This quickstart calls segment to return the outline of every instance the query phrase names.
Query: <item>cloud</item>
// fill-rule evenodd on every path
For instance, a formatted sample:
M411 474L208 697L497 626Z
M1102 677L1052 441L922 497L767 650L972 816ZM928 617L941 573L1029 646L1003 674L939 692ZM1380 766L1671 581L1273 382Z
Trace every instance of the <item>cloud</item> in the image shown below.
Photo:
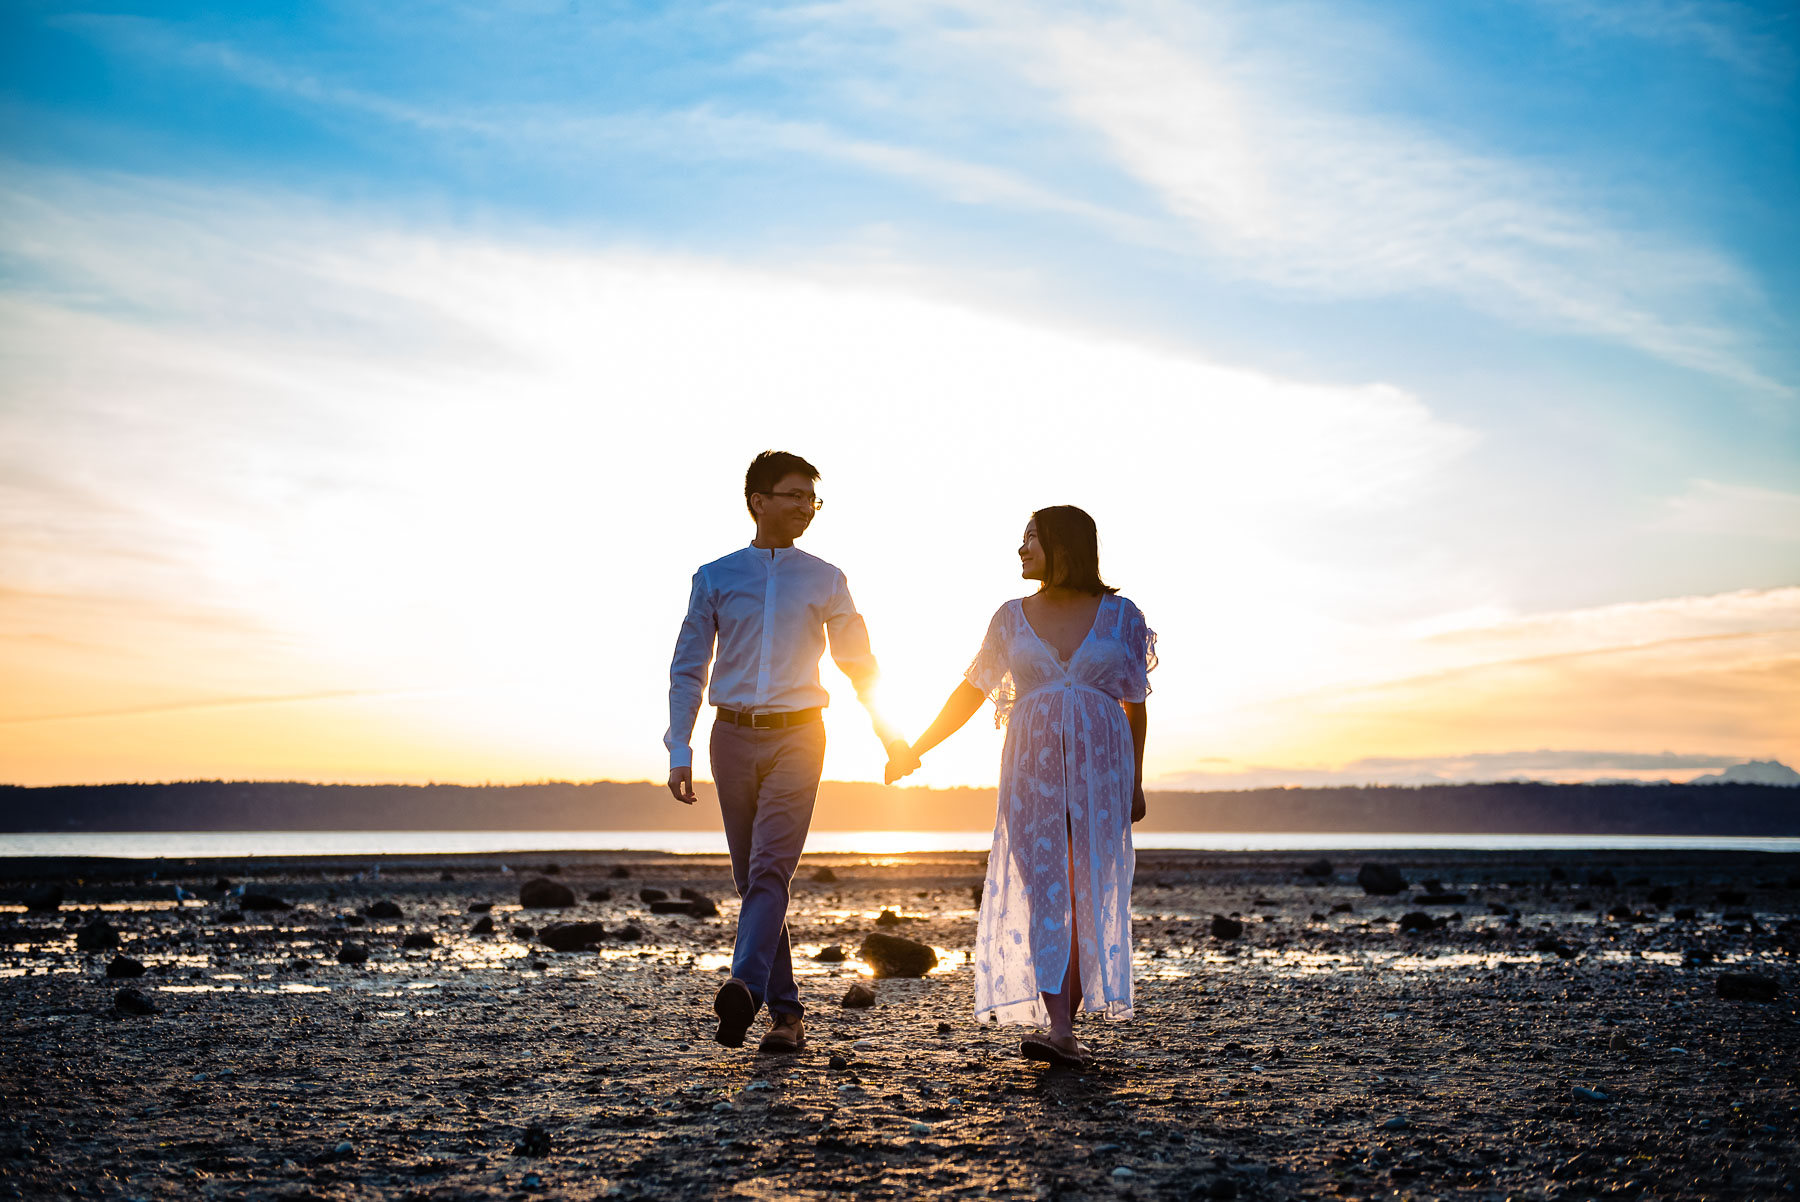
M1800 494L1753 486L1695 479L1678 495L1668 498L1658 519L1652 524L1658 530L1760 540L1776 543L1800 543Z
M1762 78L1781 78L1792 74L1793 55L1779 39L1762 29L1763 19L1748 5L1710 0L1534 0L1541 7L1568 22L1593 31L1688 49L1747 75Z

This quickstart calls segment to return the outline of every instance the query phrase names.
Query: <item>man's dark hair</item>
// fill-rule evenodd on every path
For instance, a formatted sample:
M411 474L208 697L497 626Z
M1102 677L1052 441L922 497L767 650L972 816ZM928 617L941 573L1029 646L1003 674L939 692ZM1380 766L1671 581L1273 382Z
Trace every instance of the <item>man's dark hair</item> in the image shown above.
M767 450L753 458L746 474L744 499L753 519L756 513L750 503L751 496L756 493L769 494L783 478L791 474L799 474L814 482L821 478L818 469L801 457L785 451Z
M1093 595L1117 593L1118 589L1105 585L1098 572L1098 541L1096 524L1090 515L1078 507L1063 505L1043 508L1033 513L1032 518L1045 559L1043 583L1047 586L1057 585Z

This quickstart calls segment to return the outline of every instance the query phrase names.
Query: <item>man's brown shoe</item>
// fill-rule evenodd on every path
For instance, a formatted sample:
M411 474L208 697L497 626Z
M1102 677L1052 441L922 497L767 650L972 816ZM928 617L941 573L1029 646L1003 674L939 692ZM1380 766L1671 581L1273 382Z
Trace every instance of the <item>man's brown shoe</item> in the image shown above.
M746 984L737 978L730 978L720 989L715 997L714 1010L719 1019L719 1024L715 1037L716 1042L726 1047L735 1048L742 1046L757 1007Z
M758 1052L768 1054L784 1054L797 1052L805 1046L804 1025L800 1014L777 1013L773 1017L773 1026L760 1043Z

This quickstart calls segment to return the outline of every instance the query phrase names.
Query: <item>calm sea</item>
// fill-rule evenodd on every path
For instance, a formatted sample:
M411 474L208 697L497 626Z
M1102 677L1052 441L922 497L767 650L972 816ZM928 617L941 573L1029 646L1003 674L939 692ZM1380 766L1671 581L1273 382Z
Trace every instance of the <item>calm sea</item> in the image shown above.
M690 854L725 854L723 833L670 831L230 831L226 832L120 832L0 834L0 857L226 858L370 855L477 854L604 850L651 851ZM1800 853L1800 838L1752 838L1612 835L1545 835L1180 832L1144 832L1134 839L1139 849L1242 851L1352 851L1361 849L1528 850L1731 850ZM989 831L814 831L806 844L809 852L887 855L909 852L986 851L992 842Z

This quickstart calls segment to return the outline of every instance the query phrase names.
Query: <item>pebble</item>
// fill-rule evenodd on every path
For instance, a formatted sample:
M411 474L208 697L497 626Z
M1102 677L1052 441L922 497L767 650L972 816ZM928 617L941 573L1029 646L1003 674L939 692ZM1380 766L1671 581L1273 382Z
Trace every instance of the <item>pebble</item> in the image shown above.
M872 1039L860 1039L852 1043L852 1049L858 1051L866 1051L874 1049L877 1045Z
M117 991L113 1000L113 1007L117 1013L142 1016L157 1014L159 1010L148 996L135 987L127 986Z
M838 1054L834 1054L829 1057L828 1067L835 1070L847 1069L849 1062L844 1056Z
M239 909L246 911L284 911L292 909L292 903L273 895L246 891L238 900Z
M921 978L938 965L938 959L934 950L926 944L894 935L876 933L866 936L859 948L859 957L870 966L877 978Z
M868 1008L874 1006L876 1002L876 995L872 987L862 982L854 982L847 990L841 1001L841 1006L845 1008Z
M1366 863L1360 868L1357 878L1358 885L1369 895L1390 896L1403 892L1408 886L1406 879L1398 870L1386 865L1374 863Z
M495 930L495 925L490 915L483 914L471 927L469 932L473 935L486 935L493 934Z
M1118 1166L1112 1171L1111 1176L1114 1180L1122 1181L1131 1179L1136 1176L1135 1172L1127 1166Z
M744 1088L745 1092L760 1091L767 1091L772 1089L773 1085L767 1080L758 1079L750 1081Z
M365 963L369 957L368 949L364 945L354 942L345 942L340 947L336 956L338 963L355 965Z
M1611 1100L1610 1095L1600 1090L1576 1084L1572 1089L1573 1096L1579 1100L1598 1103L1603 1103Z
M372 903L364 908L364 914L371 918L396 919L403 916L403 912L400 906L390 900L383 899Z
M829 866L821 866L813 871L810 878L817 883L834 883L838 881L837 875Z
M539 876L524 882L520 888L520 905L529 908L563 908L573 906L575 902L574 892L565 885Z
M354 1145L351 1141L345 1140L337 1144L333 1150L334 1156L340 1159L354 1157L356 1149Z
M76 949L85 951L115 949L120 946L120 938L115 928L103 918L96 918L78 930L75 941Z
M909 1133L915 1136L927 1136L933 1134L933 1127L928 1123L921 1121L913 1121L909 1127Z
M733 1103L729 1101L720 1101L712 1107L713 1112L718 1113L732 1112L736 1109Z
M405 936L402 943L403 948L410 949L422 949L433 948L437 946L434 936L427 932L412 932Z
M847 955L840 945L829 945L824 947L811 958L816 962L827 963L841 963L848 959Z
M147 971L145 965L140 960L120 954L115 956L108 966L106 972L107 978L134 978L143 976Z
M1411 1126L1410 1121L1404 1116L1396 1115L1389 1118L1380 1125L1383 1130L1404 1130Z
M1230 940L1238 938L1244 933L1244 922L1221 915L1214 914L1211 920L1209 929L1212 937L1224 940Z

